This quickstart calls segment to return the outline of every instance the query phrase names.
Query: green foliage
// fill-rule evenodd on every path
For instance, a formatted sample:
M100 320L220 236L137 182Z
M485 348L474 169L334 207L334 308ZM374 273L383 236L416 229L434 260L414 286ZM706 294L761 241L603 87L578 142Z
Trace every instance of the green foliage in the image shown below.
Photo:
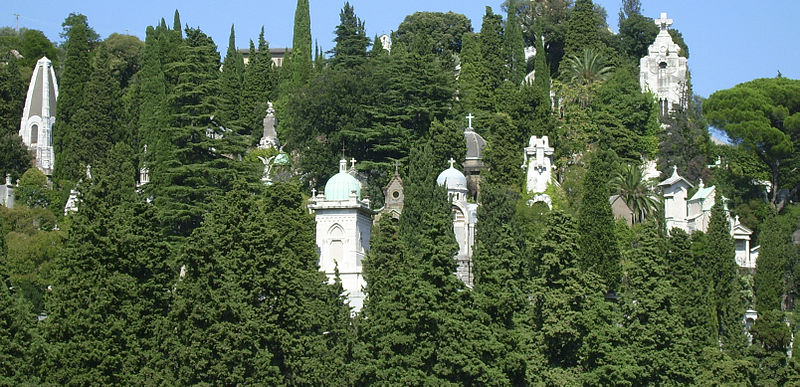
M795 174L790 172L800 161L797 157L797 136L792 134L800 129L800 81L783 78L763 78L744 83L729 89L715 92L703 103L703 112L713 126L725 131L731 139L756 155L770 170L772 187L770 202L779 214L787 203L786 199L779 199L777 192L785 187L791 191L789 197L796 195L800 187L800 181Z
M465 32L461 39L462 41L462 48L460 58L461 65L458 82L458 96L464 108L467 112L477 111L478 107L478 98L481 87L482 58L478 39L479 35L471 32Z
M510 0L508 7L508 14L505 27L503 34L509 73L509 79L513 85L520 85L526 74L526 67L524 49L524 44L521 25L518 18L516 4L516 0Z
M483 178L489 184L500 186L506 186L515 191L520 192L523 184L523 175L519 168L523 164L522 155L519 151L520 144L526 144L524 135L514 124L512 120L506 113L496 113L489 118L487 127L491 133L484 154L484 161L490 169Z
M600 54L604 53L607 49L600 38L601 29L605 26L605 20L597 13L591 0L577 0L569 16L564 46L564 56L568 58L573 56L578 57L586 50L590 50L596 53ZM571 73L565 69L569 68L562 63L559 69L561 79L569 79Z
M264 36L264 30L263 25L258 40L258 47L256 52L251 41L250 60L244 72L243 88L240 92L241 96L239 111L240 121L246 132L257 133L252 137L257 137L259 124L265 115L267 107L267 101L274 100L276 96L277 73L273 64L268 43Z
M730 228L723 205L723 198L720 192L716 191L715 203L711 211L711 216L705 246L705 255L711 281L713 285L712 297L717 323L716 330L718 339L725 350L735 353L741 349L744 338L741 322L742 306L739 301L737 267L735 260L734 244L730 234Z
M658 170L662 172L662 176L667 176L671 174L671 170L675 165L681 171L681 175L693 181L701 178L708 182L710 174L706 165L710 164L711 142L707 124L701 110L702 104L701 98L696 96L688 100L688 110L677 110L668 117L664 118L664 122L668 127L664 130L659 132ZM725 187L727 192L732 192L733 187Z
M219 109L220 119L225 125L229 125L235 122L239 119L239 108L242 102L242 94L245 72L245 67L242 54L236 48L234 27L232 24L228 45L227 52L223 62L222 71L220 75L221 89L220 87L221 99Z
M34 167L29 169L23 174L15 191L16 203L22 204L31 208L39 207L46 208L50 205L53 195L48 185L47 177L41 171Z
M701 263L705 258L702 254L695 254L691 249L696 248L705 240L705 235L699 231L693 234L691 239L683 230L675 228L670 231L667 259L671 264L666 272L667 276L671 278L675 288L675 305L674 310L680 311L684 328L688 330L687 336L695 344L691 349L692 355L699 358L702 349L716 344L716 316L712 298L713 285L710 281L710 274Z
M20 296L11 292L4 279L0 277L0 384L9 385L19 385L28 383L36 384L35 371L32 361L36 349L32 345L35 339L35 317L31 312Z
M25 84L20 74L16 59L10 59L7 65L0 65L0 173L11 174L12 179L16 179L30 166L31 156L18 134L20 114L23 110L25 98Z
M108 65L111 71L112 76L116 79L121 89L127 87L135 74L141 67L140 58L145 44L135 36L113 33L101 43L100 47L102 47L108 52Z
M340 12L340 24L336 27L335 32L336 36L334 40L336 44L332 51L331 66L353 69L367 60L367 48L370 43L365 31L364 22L355 15L353 7L347 1Z
M496 92L508 75L507 63L504 46L504 38L502 24L502 15L492 13L492 8L487 6L478 40L480 56L480 63L477 69L479 86L476 90L475 101L475 108L488 112L495 111L496 102Z
M653 218L658 212L660 208L660 201L654 196L653 189L643 177L642 171L639 166L629 164L616 173L610 181L611 189L613 193L620 196L633 213L633 223L640 223L649 218Z
M602 278L609 290L614 289L620 278L620 255L614 236L613 217L608 199L609 195L608 178L609 165L605 159L607 156L595 152L590 157L589 166L583 181L583 194L578 221L579 239L581 259L579 264L581 269L595 272Z
M292 50L290 56L284 65L285 69L283 73L286 74L286 78L281 88L282 91L287 92L293 91L307 83L311 77L312 73L312 54L311 50L312 46L309 4L309 0L298 0L295 12Z
M596 52L592 49L584 49L581 55L569 55L566 60L562 65L562 77L576 83L585 85L606 80L614 67L605 65L605 58L598 52ZM565 64L568 70L563 70Z
M415 12L404 19L391 36L393 44L410 45L421 36L426 36L431 39L433 53L445 58L451 55L462 52L464 34L472 32L470 20L464 15L451 12L444 13L438 12Z
M642 16L639 9L634 10L626 11L621 10L619 20L619 30L620 50L626 57L629 62L638 63L639 59L648 54L648 47L654 42L660 28L655 24L652 18Z
M796 254L796 248L792 242L791 234L793 230L792 225L782 221L778 216L772 215L766 221L761 231L759 240L761 247L756 264L758 269L754 275L754 286L757 310L764 312L782 310L783 298L787 291L786 276L786 269L790 266L790 261Z
M187 241L179 258L180 264L185 265L186 275L177 283L176 294L170 313L171 332L169 355L177 384L191 384L205 381L224 383L313 384L344 383L346 369L344 365L348 347L347 311L339 297L341 287L327 285L325 275L318 271L312 219L306 214L296 185L277 184L264 191L263 199L247 191L244 184L239 183L218 202Z

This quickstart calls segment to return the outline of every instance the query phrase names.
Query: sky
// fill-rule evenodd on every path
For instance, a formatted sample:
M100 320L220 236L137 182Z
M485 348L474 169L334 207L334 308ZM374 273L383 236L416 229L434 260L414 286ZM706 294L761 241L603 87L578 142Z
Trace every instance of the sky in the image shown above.
M774 77L780 71L782 76L800 80L800 0L642 0L642 14L657 19L661 12L667 12L689 47L690 56L688 62L695 94L706 97L717 90L726 89L755 78ZM19 15L19 26L43 31L53 41L60 42L61 23L72 12L86 14L90 25L103 39L113 32L133 34L143 39L146 26L157 24L163 16L171 27L174 10L179 9L182 24L200 28L212 37L223 54L227 47L231 24L235 25L237 47L247 48L249 39L256 40L262 24L272 48L291 46L295 0L242 0L214 1L198 0L160 1L148 0L126 1L102 0L5 0L0 7L0 25L16 27L15 13ZM473 30L478 31L486 5L498 13L503 0L406 0L400 1L350 0L358 17L364 20L369 37L392 32L408 15L418 11L451 11L464 14L472 21ZM339 12L345 1L310 0L312 36L325 51L333 48L333 31L339 20ZM594 0L607 10L609 27L617 30L617 14L622 0Z

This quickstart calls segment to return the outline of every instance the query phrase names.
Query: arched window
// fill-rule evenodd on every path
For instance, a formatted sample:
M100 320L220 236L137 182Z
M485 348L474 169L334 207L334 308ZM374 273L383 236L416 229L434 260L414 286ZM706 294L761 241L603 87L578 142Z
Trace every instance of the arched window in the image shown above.
M329 230L328 235L330 242L330 256L331 261L328 262L332 265L341 265L343 257L344 248L343 244L344 234L343 228L338 224L334 224Z
M37 124L33 124L31 127L31 144L36 144L38 141L38 129L39 129Z

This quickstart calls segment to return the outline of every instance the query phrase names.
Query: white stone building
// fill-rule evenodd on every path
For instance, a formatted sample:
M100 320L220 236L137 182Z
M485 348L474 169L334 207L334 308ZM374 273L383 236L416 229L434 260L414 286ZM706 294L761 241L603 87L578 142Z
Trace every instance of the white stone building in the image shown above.
M451 158L449 168L439 174L436 181L439 186L446 186L448 197L452 204L453 222L453 228L457 242L459 246L459 250L455 258L458 264L456 274L468 287L472 287L474 278L472 262L473 250L475 239L475 229L477 222L477 204L468 202L467 177L454 167L455 160Z
M689 189L694 186L687 180L679 175L675 166L672 176L658 184L663 190L665 220L667 231L677 228L681 229L690 234L696 231L707 232L711 217L711 210L715 203L716 186L705 187L701 179L698 185L698 189L692 197L687 199ZM738 265L745 269L755 269L757 256L760 246L751 247L750 242L752 231L740 223L738 216L732 219L726 205L725 210L729 223L731 236L734 240L736 253L735 258Z
M680 47L674 43L667 28L673 23L673 19L668 19L666 13L661 13L660 18L654 21L661 28L654 42L648 49L648 55L640 59L640 84L643 92L648 91L652 92L657 98L662 116L668 115L675 105L686 108L688 103L687 98L687 59L678 55Z
M354 313L359 312L363 306L365 295L363 291L366 285L363 275L362 261L369 248L370 235L374 211L370 209L369 200L361 198L361 183L349 173L346 159L341 159L338 173L331 177L326 184L324 192L314 193L310 201L309 210L315 213L316 227L316 242L319 253L319 267L328 277L330 281L334 281L337 271L347 298ZM350 160L354 165L356 160Z
M56 115L56 103L58 96L58 87L52 63L47 57L43 57L37 63L32 75L26 98L19 134L30 150L34 152L36 167L46 175L51 177L54 163L53 140L53 127Z

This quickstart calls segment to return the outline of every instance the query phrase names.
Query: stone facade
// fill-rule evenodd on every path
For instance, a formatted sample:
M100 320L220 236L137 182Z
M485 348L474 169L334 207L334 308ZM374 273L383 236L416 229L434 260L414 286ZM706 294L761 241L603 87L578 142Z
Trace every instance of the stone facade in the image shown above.
M366 285L363 275L362 261L369 248L370 235L374 211L370 209L369 200L360 198L360 183L347 172L347 161L343 159L340 163L340 171L330 179L324 192L314 193L308 208L315 214L316 226L316 242L319 254L319 267L328 277L330 282L334 281L337 271L347 299L354 313L359 312L363 306L365 295L363 291Z
M453 228L456 240L459 246L459 250L455 258L458 264L456 274L468 287L472 287L474 278L472 260L475 237L475 228L477 224L477 204L468 202L467 177L452 166L455 162L451 157L450 166L437 177L437 184L446 187L452 205L453 221Z
M667 231L677 228L681 229L690 234L696 231L707 232L711 217L711 210L715 203L716 190L715 186L705 187L701 179L697 191L692 197L687 199L688 190L694 186L678 174L677 167L674 167L672 176L658 184L663 189L665 220ZM738 265L744 269L754 269L760 246L750 247L752 231L740 223L739 217L731 218L726 205L725 209L729 224L731 236L734 240L736 253L735 258Z
M552 202L550 197L544 193L552 178L553 160L554 148L550 147L548 136L544 136L540 138L536 136L531 136L528 145L524 150L524 162L522 167L526 172L526 189L529 194L538 194L527 204L531 205L536 202L540 201L546 203L552 209Z
M32 75L30 85L28 90L19 132L25 144L34 154L36 167L48 176L52 175L54 163L53 140L53 127L56 117L56 103L58 96L58 87L54 70L51 62L47 57L43 57L37 63Z
M654 42L648 49L648 55L640 59L640 84L643 92L649 91L656 95L662 116L666 116L672 110L674 105L685 109L688 105L687 96L687 59L678 55L680 47L674 43L667 28L673 23L673 19L668 19L666 13L661 13L660 18L654 21L661 28Z

